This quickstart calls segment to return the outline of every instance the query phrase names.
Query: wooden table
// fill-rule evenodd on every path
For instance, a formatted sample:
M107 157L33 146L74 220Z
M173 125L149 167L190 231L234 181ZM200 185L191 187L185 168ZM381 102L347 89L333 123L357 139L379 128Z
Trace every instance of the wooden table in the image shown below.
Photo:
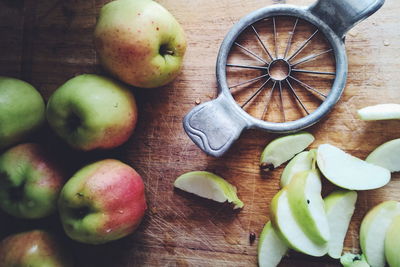
M218 158L208 157L196 147L183 131L181 118L200 101L205 102L216 96L215 62L220 43L231 26L241 17L254 10L279 1L239 0L160 0L159 2L173 13L186 31L188 46L182 73L172 84L155 90L134 89L140 112L137 130L128 143L112 151L96 153L79 153L69 150L46 128L32 139L46 144L61 155L72 173L85 163L99 158L116 157L132 165L142 175L145 182L149 209L142 224L135 234L121 240L100 246L89 246L75 243L64 236L57 215L38 221L17 220L1 213L0 232L1 237L19 231L36 228L45 228L57 232L74 253L80 266L256 266L258 238L252 245L249 241L249 232L255 232L258 236L264 224L269 218L269 204L279 187L279 178L283 168L267 173L261 173L258 166L259 156L265 145L277 135L254 130L245 131L239 140L225 156ZM2 0L0 4L0 75L18 77L32 83L47 100L52 92L69 78L82 73L103 73L93 48L92 35L98 11L107 0L70 0L66 1L46 0ZM325 119L309 129L316 137L313 148L323 143L333 144L363 159L377 146L384 142L400 136L400 121L364 122L357 119L355 113L357 109L371 104L398 102L400 95L400 60L400 2L388 0L380 11L356 27L347 35L346 44L349 62L349 72L347 86L340 101ZM239 196L246 204L241 211L233 211L230 205L216 203L173 189L173 180L181 174L193 170L207 170L219 174L237 187ZM400 200L399 175L395 173L390 184L379 190L360 192L356 210L345 243L345 251L359 252L358 235L360 221L369 209L384 200ZM338 262L327 257L315 258L292 252L283 260L281 266L341 266ZM308 0L286 1L291 4L311 4ZM325 182L324 194L333 190L333 186Z

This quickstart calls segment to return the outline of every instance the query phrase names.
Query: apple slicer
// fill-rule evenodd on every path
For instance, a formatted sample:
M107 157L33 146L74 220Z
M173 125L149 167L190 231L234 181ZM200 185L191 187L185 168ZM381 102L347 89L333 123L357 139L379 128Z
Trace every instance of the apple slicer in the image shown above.
M216 75L218 87L218 98L195 107L184 117L183 126L190 138L207 154L218 157L225 153L245 129L254 128L276 133L287 133L299 131L316 123L328 113L339 99L345 86L348 66L344 42L345 34L356 24L371 15L383 5L384 0L320 0L308 7L288 5L274 5L257 10L242 18L227 34L220 48L216 64Z

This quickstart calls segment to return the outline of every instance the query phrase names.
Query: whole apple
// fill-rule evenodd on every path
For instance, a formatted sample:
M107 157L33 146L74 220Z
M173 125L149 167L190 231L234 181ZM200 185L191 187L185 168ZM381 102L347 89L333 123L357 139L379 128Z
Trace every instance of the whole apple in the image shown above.
M121 238L131 233L138 227L147 208L144 192L144 185L141 176L131 167L117 160L111 159L107 159L90 164L84 167L75 174L66 184L62 190L58 203L60 216L66 234L71 238L80 242L92 244L100 244Z
M186 42L183 29L173 16L164 8L159 4L151 0L117 0L106 4L101 10L94 34L95 46L100 58L102 65L111 73L119 79L134 86L146 88L160 87L172 81L179 74L186 48Z
M0 149L8 147L21 141L31 133L39 128L45 120L45 105L41 95L39 93L33 86L23 81L12 78L0 76Z
M90 74L85 74L72 78L55 91L49 100L47 107L47 119L52 129L71 146L76 149L87 151L95 149L107 149L116 147L122 144L129 139L135 128L137 120L137 108L134 96L126 86L114 80L102 76Z
M54 156L45 151L40 145L32 143L27 143L18 145L9 149L0 156L0 207L6 212L16 217L34 219L41 218L49 215L55 211L59 194L66 179L64 172L59 165L54 162Z
M60 244L58 240L52 235L47 232L39 230L35 230L33 231L25 232L8 236L0 242L0 266L3 267L19 266L40 267L68 267L73 266L72 262L73 262L72 258Z

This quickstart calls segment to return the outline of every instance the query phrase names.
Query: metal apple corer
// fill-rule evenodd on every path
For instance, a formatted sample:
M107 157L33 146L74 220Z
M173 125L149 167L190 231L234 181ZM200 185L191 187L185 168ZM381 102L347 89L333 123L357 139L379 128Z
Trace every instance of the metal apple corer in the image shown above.
M385 0L319 0L313 5L306 7L282 4L270 6L257 10L242 18L227 34L220 48L216 64L216 75L218 87L218 98L195 107L184 117L183 126L189 137L207 154L217 157L223 155L238 138L243 130L253 128L275 133L289 133L299 131L316 123L330 111L339 99L345 87L348 69L347 59L344 42L345 35L353 26L378 10L383 4ZM230 62L240 59L240 63ZM255 103L259 106L252 108Z

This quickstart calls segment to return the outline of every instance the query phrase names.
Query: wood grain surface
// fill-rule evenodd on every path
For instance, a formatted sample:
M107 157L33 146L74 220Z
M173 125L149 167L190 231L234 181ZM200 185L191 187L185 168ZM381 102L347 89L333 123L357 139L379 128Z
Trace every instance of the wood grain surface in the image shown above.
M282 167L268 173L261 173L258 166L260 154L265 145L277 135L255 130L246 131L225 156L218 158L209 157L199 150L186 135L182 127L182 117L198 103L208 101L216 96L215 62L219 47L226 33L239 18L256 9L284 1L258 0L159 0L181 23L187 35L188 47L181 75L171 84L154 90L134 88L140 112L137 130L129 141L120 148L105 152L81 153L69 149L46 127L31 139L44 143L58 154L69 169L71 174L86 163L100 158L115 157L129 163L143 176L149 209L140 227L135 234L121 240L100 246L91 246L75 243L64 236L57 215L38 221L19 220L0 213L0 237L26 229L43 228L55 231L73 252L79 266L257 266L257 240L251 245L248 234L253 231L258 237L265 222L269 220L269 207L272 197L277 193ZM33 84L47 100L56 88L73 76L84 73L103 73L93 47L92 35L99 9L107 0L40 0L1 0L0 5L0 75L21 78ZM345 38L349 64L348 82L341 100L327 117L308 130L316 136L312 149L323 143L333 144L363 159L377 146L386 141L400 137L400 121L364 122L355 117L356 110L367 105L399 102L400 66L400 1L387 0L381 10L354 28ZM237 187L239 196L246 205L241 211L233 211L231 206L212 202L174 189L173 180L181 174L193 170L206 170L219 174ZM360 222L370 208L384 200L400 200L400 175L394 174L390 184L378 190L360 192L356 210L346 238L345 251L359 252L358 237ZM339 262L325 257L314 259L291 251L279 266L340 266ZM292 0L286 3L308 5L314 1ZM334 189L334 185L324 182L324 195ZM271 114L279 113L279 107L272 105Z

